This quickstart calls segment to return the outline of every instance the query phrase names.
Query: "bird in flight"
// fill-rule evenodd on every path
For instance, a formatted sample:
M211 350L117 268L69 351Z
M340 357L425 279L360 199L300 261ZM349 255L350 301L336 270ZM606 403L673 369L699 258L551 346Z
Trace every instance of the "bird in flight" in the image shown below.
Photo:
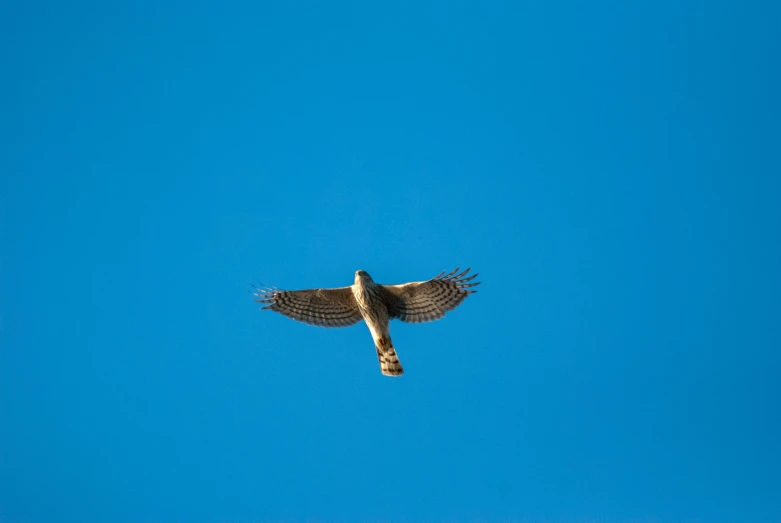
M373 338L382 374L389 376L400 376L404 372L391 339L389 323L392 318L409 323L419 323L437 320L458 306L480 282L471 282L478 274L466 276L470 268L460 272L458 268L448 274L442 273L430 280L396 285L376 284L366 271L356 270L354 284L347 287L314 289L291 291L262 286L253 294L259 298L256 302L266 304L262 309L270 309L295 320L318 326L329 327L344 327L353 325L364 319Z

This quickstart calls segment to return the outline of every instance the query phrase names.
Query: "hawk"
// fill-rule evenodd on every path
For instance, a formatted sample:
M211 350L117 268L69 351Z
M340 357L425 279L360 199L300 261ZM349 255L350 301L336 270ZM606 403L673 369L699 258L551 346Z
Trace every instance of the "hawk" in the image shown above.
M266 304L262 309L270 309L295 320L318 326L329 327L344 327L353 325L362 320L366 322L374 342L382 374L389 376L400 376L404 373L390 336L389 320L396 319L409 323L419 323L437 320L456 307L470 294L476 292L473 288L480 282L471 282L478 274L466 276L470 268L460 272L458 268L448 274L442 273L430 280L396 285L376 284L366 271L357 270L353 286L337 288L325 288L291 291L261 286L253 294L259 298L256 302Z

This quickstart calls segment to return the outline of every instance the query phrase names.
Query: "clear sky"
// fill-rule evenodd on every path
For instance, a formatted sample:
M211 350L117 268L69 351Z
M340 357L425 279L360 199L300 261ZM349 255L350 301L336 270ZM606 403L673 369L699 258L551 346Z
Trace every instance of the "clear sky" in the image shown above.
M690 522L781 521L781 51L779 2L721 1L587 2L563 1L522 3L404 2L11 2L0 19L0 522L12 523L347 521ZM363 324L345 329L317 329L259 309L248 292L251 282L291 289L352 284L355 269L365 269L381 284L425 279L460 265L480 271L481 290L440 322L391 327L406 374L397 380L381 376L369 332Z

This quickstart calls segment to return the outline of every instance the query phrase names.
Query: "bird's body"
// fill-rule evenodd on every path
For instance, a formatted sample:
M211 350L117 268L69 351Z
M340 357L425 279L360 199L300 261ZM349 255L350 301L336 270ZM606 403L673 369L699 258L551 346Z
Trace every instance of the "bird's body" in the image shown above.
M399 376L404 372L394 348L390 336L390 317L387 305L382 298L382 290L365 271L357 271L352 289L358 308L371 333L375 346L382 373L391 376Z
M353 325L363 319L366 323L374 341L381 370L384 375L398 376L404 373L390 336L390 319L397 318L410 323L416 323L437 320L456 307L470 294L477 291L470 289L480 283L468 283L478 275L465 277L469 269L457 274L457 269L446 275L442 273L431 280L397 285L383 285L375 283L367 272L360 270L355 273L355 281L352 286L339 288L287 291L271 288L261 288L254 294L260 298L256 302L269 304L262 308L273 310L296 320L319 326L334 327Z

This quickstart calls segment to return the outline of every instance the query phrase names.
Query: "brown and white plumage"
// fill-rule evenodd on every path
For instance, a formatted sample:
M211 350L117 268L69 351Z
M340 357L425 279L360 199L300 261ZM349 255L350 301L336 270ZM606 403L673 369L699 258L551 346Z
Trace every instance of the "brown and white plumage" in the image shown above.
M350 286L341 288L315 289L290 291L268 288L259 289L255 295L262 298L254 301L261 303L269 303L262 309L270 309L295 320L318 326L329 327L341 327L354 325L362 319Z
M270 309L295 320L318 326L331 327L340 327L353 325L363 319L369 328L374 340L381 371L385 375L398 376L404 373L389 334L389 320L396 318L409 323L420 323L439 319L462 302L480 282L471 282L477 275L466 276L470 269L458 273L458 268L448 274L442 273L430 280L396 285L383 285L375 283L365 271L356 271L354 285L347 287L289 291L266 287L259 288L255 294L258 298L257 302L267 304L263 309Z

